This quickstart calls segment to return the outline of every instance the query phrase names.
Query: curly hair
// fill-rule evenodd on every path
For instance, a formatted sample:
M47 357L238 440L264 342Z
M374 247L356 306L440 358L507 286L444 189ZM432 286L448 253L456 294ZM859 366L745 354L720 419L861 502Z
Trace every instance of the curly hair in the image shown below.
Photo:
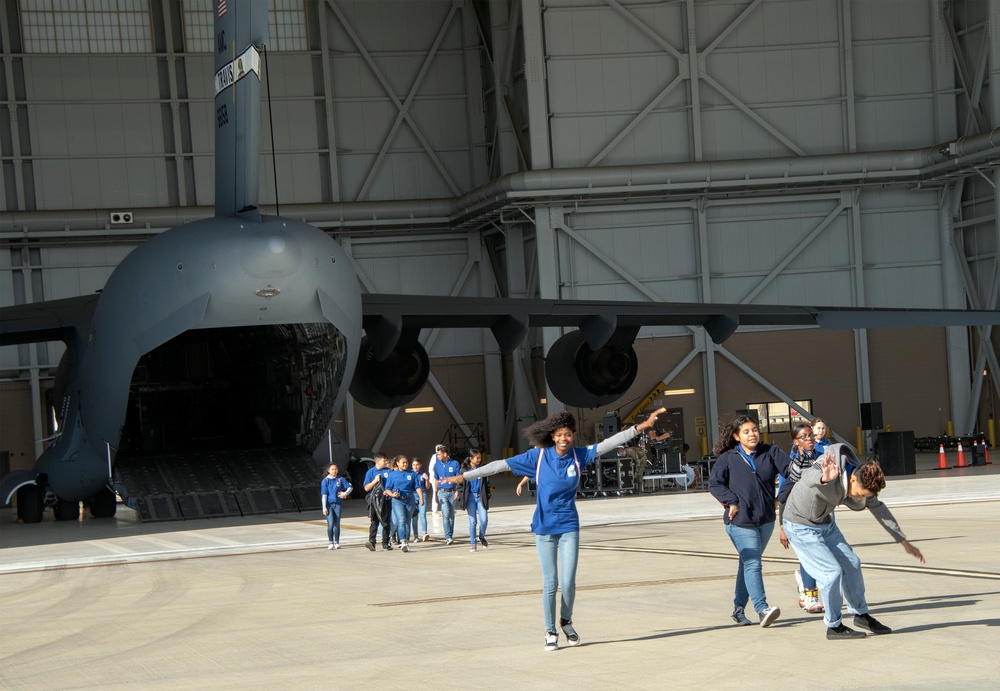
M572 413L561 411L534 423L524 430L525 437L535 447L541 446L550 447L554 445L552 436L555 431L561 428L568 428L571 432L576 433L576 420Z
M880 491L885 488L886 484L884 473L878 461L873 459L867 461L857 468L854 472L862 488L872 492L873 496L877 497Z
M712 450L716 456L720 455L724 452L735 447L738 443L735 438L742 425L751 422L757 425L755 420L751 415L743 414L738 416L730 422L721 426L719 439Z

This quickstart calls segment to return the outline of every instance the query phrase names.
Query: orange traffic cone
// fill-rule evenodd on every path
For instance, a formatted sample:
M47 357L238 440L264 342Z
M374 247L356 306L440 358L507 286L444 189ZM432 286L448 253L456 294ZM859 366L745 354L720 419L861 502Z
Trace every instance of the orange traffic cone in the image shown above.
M956 467L962 468L967 466L962 445L959 439L958 446L957 454L958 461Z
M982 440L984 457L985 457L985 465L991 464L989 457L988 449L989 447L987 441L984 436Z
M945 452L942 444L939 445L939 454L938 463L937 467L939 470L948 468Z

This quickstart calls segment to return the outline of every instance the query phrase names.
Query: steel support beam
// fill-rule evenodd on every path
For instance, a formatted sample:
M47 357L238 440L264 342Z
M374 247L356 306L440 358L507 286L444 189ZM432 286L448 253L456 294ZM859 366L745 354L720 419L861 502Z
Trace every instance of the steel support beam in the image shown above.
M811 244L813 240L835 220L850 204L850 198L845 194L836 208L831 212L794 248L777 265L740 303L748 304L762 291L807 247Z
M331 49L327 26L328 18L327 4L320 3L318 7L318 20L321 52L320 56L324 89L325 124L328 147L327 167L330 183L329 189L331 201L336 203L342 201L343 195L338 163L335 112L335 105L333 101L333 96L336 92L331 68L329 62Z
M433 164L455 195L459 195L459 189L452 179L409 112L409 106L419 84L422 80L450 22L457 10L453 4L415 81L404 105L395 94L393 88L375 62L334 0L326 0L326 4L333 10L343 28L357 48L365 62L398 110L397 118L358 195L355 200L362 200L373 177L399 125L404 118Z

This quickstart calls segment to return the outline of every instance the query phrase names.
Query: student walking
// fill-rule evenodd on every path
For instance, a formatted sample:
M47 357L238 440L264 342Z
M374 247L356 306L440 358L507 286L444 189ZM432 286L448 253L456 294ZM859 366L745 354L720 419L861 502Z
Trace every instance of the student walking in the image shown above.
M487 530L489 501L492 490L488 477L473 479L463 483L460 489L459 506L468 512L469 534L472 552L477 551L477 533L480 545L485 548L490 547L485 536ZM474 470L480 466L482 458L479 449L471 449L467 465L462 469L466 471Z
M889 634L892 630L871 616L865 596L865 587L860 560L833 519L833 510L842 505L854 511L868 510L872 515L905 551L921 563L925 561L921 551L907 540L889 509L877 497L886 484L884 474L877 461L860 462L852 449L845 444L834 444L827 451L819 467L808 467L792 488L782 512L782 525L800 561L816 579L825 605L826 638L831 640L865 638L865 630L876 635ZM841 611L844 600L856 626L864 631L858 631L843 624Z
M536 509L531 523L542 573L542 603L545 627L544 651L558 650L558 635L556 625L556 599L557 585L561 591L559 623L569 646L577 646L582 641L572 622L576 585L575 581L579 549L580 522L576 504L576 496L582 471L602 454L633 439L644 429L652 428L658 415L666 411L660 407L643 422L598 443L583 447L572 446L576 435L576 418L569 412L557 413L533 424L525 430L526 437L535 448L517 456L492 462L463 474L446 478L449 483L462 483L508 471L536 478Z
M339 466L333 462L328 469L328 476L321 481L321 489L322 511L327 520L327 531L329 543L328 549L339 549L340 525L342 506L342 501L353 491L353 486L343 477L339 476Z
M739 556L739 561L734 594L734 607L731 617L738 626L753 624L744 614L749 599L757 611L760 627L769 627L780 615L780 609L768 605L763 583L761 557L773 532L775 517L775 483L778 475L787 475L790 459L780 448L760 442L760 435L756 422L748 415L740 415L722 429L715 451L718 457L711 471L709 489L712 495L722 503L725 528Z

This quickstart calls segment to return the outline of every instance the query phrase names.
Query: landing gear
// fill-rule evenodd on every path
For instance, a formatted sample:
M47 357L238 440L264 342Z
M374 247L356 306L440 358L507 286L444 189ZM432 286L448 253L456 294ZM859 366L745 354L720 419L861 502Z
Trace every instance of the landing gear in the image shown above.
M110 518L115 516L117 507L117 499L114 491L107 487L103 487L90 501L90 513L95 518Z
M78 520L80 513L80 502L58 499L56 503L53 507L54 516L57 521L61 521Z
M31 523L40 523L42 519L43 505L43 495L42 488L37 485L32 484L20 487L17 491L17 512L18 518L26 524Z

